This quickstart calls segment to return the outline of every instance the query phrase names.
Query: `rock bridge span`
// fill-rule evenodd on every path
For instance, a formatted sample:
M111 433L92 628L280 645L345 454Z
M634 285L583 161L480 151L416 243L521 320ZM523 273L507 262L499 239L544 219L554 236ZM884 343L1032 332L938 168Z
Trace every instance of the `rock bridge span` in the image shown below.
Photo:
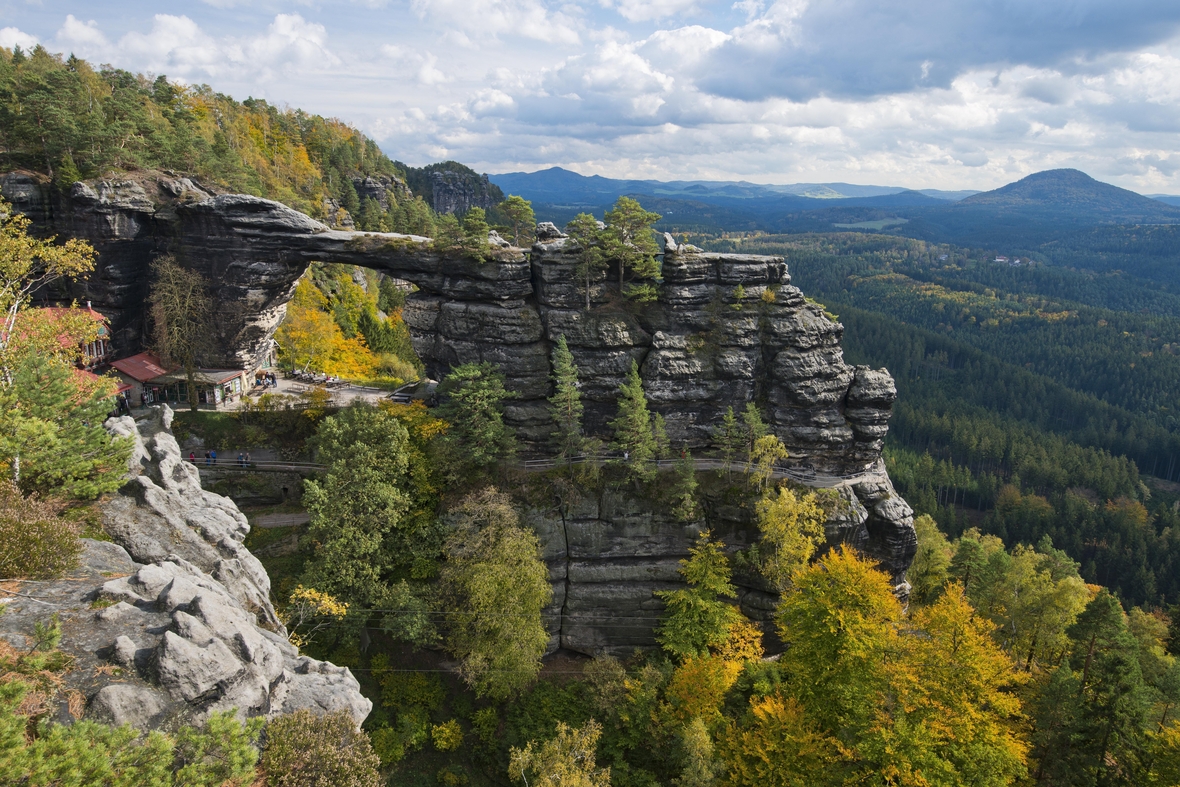
M707 253L666 240L659 301L639 307L619 303L604 274L591 284L589 312L576 273L576 253L561 236L542 239L530 249L501 248L485 263L435 251L429 238L335 230L281 203L245 195L212 195L188 179L143 172L124 180L75 183L68 195L55 192L30 172L0 175L0 191L45 232L86 238L100 251L97 271L74 294L110 316L119 352L135 352L141 344L148 269L154 256L169 252L213 281L218 308L210 328L220 352L210 363L252 367L267 349L298 279L312 262L349 263L380 271L416 285L402 313L430 376L440 378L456 363L486 360L499 366L518 397L507 404L506 419L526 441L544 442L552 428L547 409L551 345L564 334L579 367L588 429L603 434L614 412L618 389L633 360L637 362L654 410L664 415L672 441L706 445L727 406L739 411L750 401L758 401L794 457L824 472L858 473L878 461L896 388L887 372L845 364L840 345L842 328L792 285L782 257Z
M486 360L499 366L518 397L507 404L506 419L526 441L544 442L552 428L547 409L551 345L564 334L579 368L588 431L604 434L615 411L618 389L633 360L638 363L653 410L664 415L671 440L696 447L709 443L725 409L757 401L795 460L834 476L859 475L877 466L896 390L887 371L847 365L840 347L842 327L792 285L783 258L707 253L666 240L659 300L642 308L620 303L604 277L591 283L589 312L576 275L576 252L560 237L544 238L528 250L503 248L487 263L435 252L429 238L336 231L280 203L243 195L213 195L188 179L142 172L121 180L75 183L68 194L57 193L34 173L0 174L0 192L44 232L88 239L100 253L96 272L69 296L90 301L111 319L116 348L127 355L140 349L149 265L158 254L170 253L214 282L218 310L210 330L221 351L215 362L251 366L268 346L298 279L313 261L348 263L374 269L417 285L402 311L417 350L431 376L439 379L455 363ZM878 558L900 584L916 547L911 512L883 475L879 482L858 485L850 499L848 520L832 538L858 545ZM587 527L630 533L650 513L619 511L587 517Z

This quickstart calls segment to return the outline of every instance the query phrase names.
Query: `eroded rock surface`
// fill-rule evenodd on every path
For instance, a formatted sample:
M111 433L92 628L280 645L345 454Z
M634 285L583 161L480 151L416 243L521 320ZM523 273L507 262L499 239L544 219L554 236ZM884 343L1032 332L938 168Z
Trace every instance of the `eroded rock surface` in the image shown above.
M656 646L654 630L664 613L664 603L655 593L683 587L678 568L702 530L707 529L733 553L754 543L760 537L752 509L753 496L740 490L741 480L734 480L738 487L714 483L701 490L705 509L699 521L676 521L663 503L629 488L614 488L551 506L527 508L521 521L538 533L554 594L546 615L550 636L549 649L564 648L592 655L603 653L627 655L635 648ZM856 479L842 481L830 488L826 532L828 549L846 544L878 560L882 569L890 574L898 597L908 597L909 586L904 577L916 549L912 510L894 490L881 463ZM777 592L757 575L745 572L737 565L733 579L744 615L761 623L771 638L767 644L775 648L773 614L779 600Z
M269 580L260 562L241 544L250 526L229 499L202 490L196 468L185 462L169 430L172 412L162 405L137 424L129 416L107 422L111 432L132 435L136 441L128 485L103 506L104 525L116 542L86 540L81 568L71 576L55 582L24 583L0 617L0 634L17 648L27 648L35 624L58 612L63 630L61 648L76 659L65 686L86 698L86 717L110 723L168 729L205 719L212 712L234 709L242 716L273 716L303 708L324 712L345 709L360 724L372 708L348 669L305 657L291 644L269 600ZM58 720L69 718L63 705Z

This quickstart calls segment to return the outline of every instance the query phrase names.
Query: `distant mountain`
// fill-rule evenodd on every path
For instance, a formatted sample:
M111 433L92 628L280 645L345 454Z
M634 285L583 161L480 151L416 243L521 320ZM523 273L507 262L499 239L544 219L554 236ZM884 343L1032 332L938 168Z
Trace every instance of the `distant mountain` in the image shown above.
M619 196L645 194L659 197L688 199L735 207L733 200L773 203L777 199L794 197L820 201L885 197L911 192L903 187L868 186L843 183L803 183L783 185L756 184L743 181L667 181L632 179L614 179L597 176L586 176L558 167L529 173L519 172L491 175L489 179L506 193L518 194L534 202L557 206L594 206L613 203ZM936 200L953 201L978 192L972 191L945 191L930 189L916 192ZM778 209L784 206L767 204L753 208L759 212ZM807 203L789 206L795 210Z
M960 201L955 208L967 209L981 207L996 209L1016 209L1067 213L1076 218L1084 217L1099 222L1169 222L1180 221L1180 210L1134 192L1099 181L1080 171L1072 169L1060 169L1039 172L992 191L975 194Z
M1180 195L1152 194L1147 196L1158 201L1160 201L1173 206L1180 206Z

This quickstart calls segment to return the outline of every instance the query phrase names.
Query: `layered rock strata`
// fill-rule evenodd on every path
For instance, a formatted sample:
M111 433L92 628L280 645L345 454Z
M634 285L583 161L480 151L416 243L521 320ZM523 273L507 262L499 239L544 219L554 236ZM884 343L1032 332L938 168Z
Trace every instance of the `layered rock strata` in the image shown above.
M605 435L624 375L637 362L654 411L664 415L672 441L696 448L708 445L726 407L738 411L758 400L773 429L789 447L790 462L844 478L864 515L841 540L856 543L883 560L899 586L916 547L911 516L880 470L880 453L896 391L888 372L846 364L840 344L843 327L793 286L783 258L707 253L666 237L658 302L639 306L619 303L612 270L585 282L578 277L578 249L551 224L538 227L538 241L529 251L497 245L488 263L435 251L429 238L335 230L276 202L243 195L216 195L190 180L159 175L75 184L68 195L56 195L28 172L0 176L2 193L47 231L88 238L99 250L99 268L76 297L87 299L111 318L121 352L137 350L148 266L156 254L171 253L215 282L219 310L212 327L222 354L210 363L249 367L264 354L300 275L314 261L349 263L375 269L415 286L402 313L429 375L440 380L455 363L487 361L499 366L517 397L506 406L506 421L540 453L552 428L547 409L553 343L564 334L578 366L589 432ZM591 518L606 532L616 525L614 510L608 505ZM663 556L672 564L686 553L689 540Z
M759 540L759 532L753 516L752 496L737 476L727 485L714 480L702 487L703 513L699 521L679 522L661 502L630 488L608 488L553 507L526 509L522 520L538 534L555 596L545 614L552 650L560 647L592 655L603 653L628 654L635 648L656 646L655 629L664 614L664 603L656 593L684 586L678 570L699 533L707 528L731 555ZM831 486L826 526L827 548L848 545L878 560L882 569L890 574L898 596L908 597L909 587L904 578L914 551L912 510L894 491L881 464L854 480L840 481ZM741 609L748 618L760 622L771 637L767 644L773 649L775 630L772 618L779 601L778 593L758 575L742 570L738 564L733 580Z
M113 724L128 723L140 729L172 729L184 723L198 723L214 712L235 709L240 716L273 716L306 708L320 713L347 709L359 726L372 708L348 669L302 656L289 641L269 599L270 582L260 562L241 544L250 527L231 500L202 490L195 467L185 462L170 431L171 411L164 405L138 424L126 417L107 422L111 432L132 436L136 446L130 462L132 477L125 488L102 506L104 526L115 542L86 540L81 568L61 581L23 584L18 595L7 595L0 635L16 648L27 648L36 623L58 613L62 627L61 649L74 657L73 669L65 675L64 695L85 698L85 717ZM64 702L57 715L65 722L74 703Z

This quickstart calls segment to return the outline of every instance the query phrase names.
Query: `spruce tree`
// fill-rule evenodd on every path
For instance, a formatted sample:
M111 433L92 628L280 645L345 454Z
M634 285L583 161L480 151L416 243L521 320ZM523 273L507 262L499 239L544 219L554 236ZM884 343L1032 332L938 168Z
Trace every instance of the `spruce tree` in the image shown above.
M696 495L698 485L695 475L695 467L691 453L685 444L682 448L676 464L674 485L672 491L673 506L672 513L680 521L690 521L698 517L699 511Z
M617 417L610 423L614 433L612 448L623 451L635 474L643 479L649 479L654 473L655 469L651 462L655 455L655 441L653 436L652 421L637 364L633 359L630 371L620 389Z
M653 415L652 430L655 452L657 458L661 460L668 459L671 454L671 446L666 429L666 423L662 414L657 413Z
M567 459L581 453L584 438L582 422L583 406L579 389L578 372L564 334L559 338L552 352L552 377L556 393L549 399L551 413L557 428L551 435L559 459Z
M715 430L716 440L721 453L724 465L724 470L728 473L731 469L732 461L740 450L743 439L733 408L729 406L724 415L720 426Z
M628 285L626 281L628 270L638 279L651 280L660 276L660 264L656 257L659 252L652 226L662 218L659 214L645 210L639 202L624 196L619 198L612 209L604 215L607 227L602 236L603 246L607 257L617 262L619 266L619 290L622 295L640 302L654 301L658 294L651 284Z

